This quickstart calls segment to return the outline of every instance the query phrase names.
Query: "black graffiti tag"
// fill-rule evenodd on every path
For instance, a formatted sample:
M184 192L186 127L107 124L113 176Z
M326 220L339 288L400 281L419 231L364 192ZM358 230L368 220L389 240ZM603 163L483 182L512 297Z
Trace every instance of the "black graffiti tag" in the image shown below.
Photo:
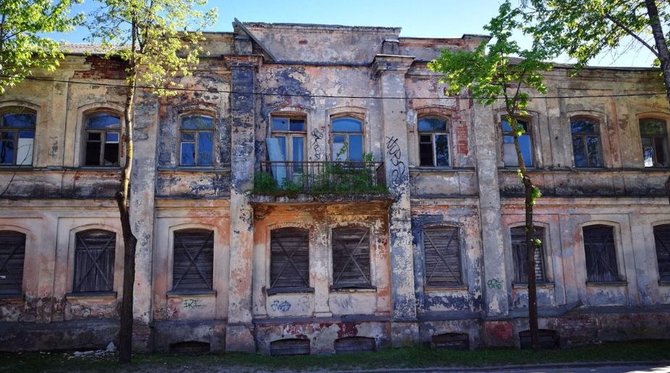
M316 128L312 130L311 134L313 138L312 147L314 151L314 159L320 160L322 156L321 153L319 144L319 140L323 139L323 134L320 130Z
M392 171L392 179L395 184L400 184L404 182L406 178L407 170L405 163L401 160L402 152L400 145L398 143L398 138L394 137L387 137L387 141L386 146L387 148L387 152L390 157L390 161L394 168Z

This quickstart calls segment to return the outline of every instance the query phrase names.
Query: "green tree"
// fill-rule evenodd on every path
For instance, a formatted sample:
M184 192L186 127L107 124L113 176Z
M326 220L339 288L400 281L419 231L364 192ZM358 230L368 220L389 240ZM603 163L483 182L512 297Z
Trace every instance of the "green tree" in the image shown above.
M133 286L135 274L135 256L137 239L132 230L130 218L131 211L130 196L134 150L133 134L135 109L139 89L155 95L168 95L173 93L174 77L191 75L192 69L199 61L202 50L199 43L204 39L199 30L214 21L216 14L215 8L205 12L198 10L206 4L206 0L103 0L100 7L94 14L89 27L91 34L89 39L100 43L109 50L108 56L120 57L126 64L126 82L127 92L124 111L124 134L123 139L126 155L116 199L119 210L124 244L124 261L123 292L120 316L119 349L119 362L130 363L132 346L133 306Z
M525 31L556 54L565 53L576 59L578 66L584 66L601 52L615 50L631 38L640 46L653 54L661 68L668 101L670 102L670 55L667 44L667 36L662 26L670 20L670 3L666 1L650 0L524 0L524 12L526 16Z
M531 91L546 93L542 73L552 67L546 62L552 55L538 43L527 49L522 48L512 38L512 31L523 26L523 12L518 8L513 8L508 0L500 6L498 14L484 27L492 37L489 43L483 43L473 51L461 51L443 50L439 58L429 63L429 69L443 74L441 80L447 83L449 92L455 95L467 88L474 99L485 105L503 105L505 113L505 119L512 129L515 150L518 161L518 174L524 189L525 203L525 223L528 275L529 321L532 348L539 349L537 310L536 279L535 272L535 251L540 246L540 241L536 239L533 222L533 208L537 199L541 195L538 187L534 185L525 163L518 138L526 132L518 119L526 115ZM513 58L509 56L517 56L521 58Z
M79 1L63 0L53 3L49 0L1 0L0 5L0 94L4 93L7 87L13 86L30 76L35 69L45 69L52 72L58 65L63 56L58 43L41 35L51 32L66 32L83 21L83 15L69 16L71 5Z

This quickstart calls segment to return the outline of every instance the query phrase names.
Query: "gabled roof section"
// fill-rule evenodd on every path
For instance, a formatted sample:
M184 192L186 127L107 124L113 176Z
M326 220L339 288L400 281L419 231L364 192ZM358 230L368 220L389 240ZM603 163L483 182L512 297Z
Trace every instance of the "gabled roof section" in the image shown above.
M385 39L398 39L400 32L400 28L392 27L377 27L301 24L276 23L240 22L239 29L248 34L251 39L276 62L287 63L342 64L362 65L371 63L375 55L381 53L382 44Z

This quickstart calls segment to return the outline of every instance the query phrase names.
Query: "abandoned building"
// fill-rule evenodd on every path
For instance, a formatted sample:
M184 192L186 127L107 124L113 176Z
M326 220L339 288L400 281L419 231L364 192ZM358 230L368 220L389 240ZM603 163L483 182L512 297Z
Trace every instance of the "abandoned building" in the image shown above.
M234 32L206 34L206 52L193 76L179 79L183 89L174 96L158 98L144 91L137 105L132 206L133 231L139 240L136 265L134 342L137 350L170 351L185 346L213 351L257 351L263 353L328 353L425 343L452 348L523 345L528 333L523 197L501 104L484 107L464 93L451 97L427 65L443 48L472 49L488 38L475 35L452 38L400 38L400 28L234 22ZM543 195L536 205L535 220L542 246L537 256L539 315L543 343L566 345L614 340L670 337L670 207L664 186L670 170L669 108L657 70L637 68L586 68L576 73L571 67L559 65L546 74L547 95L533 95L528 116L520 119L528 131L521 139L522 152ZM124 95L123 64L90 51L92 46L72 46L57 71L29 79L0 97L0 350L97 348L116 338L122 292L123 248L115 194L125 153L122 132Z

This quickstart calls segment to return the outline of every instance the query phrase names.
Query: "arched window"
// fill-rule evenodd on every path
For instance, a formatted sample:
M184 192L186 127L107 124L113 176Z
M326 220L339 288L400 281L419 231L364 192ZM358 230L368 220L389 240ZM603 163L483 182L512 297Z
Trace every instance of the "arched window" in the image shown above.
M351 117L340 117L332 120L331 125L332 151L332 159L335 161L346 161L359 162L363 160L364 149L363 136L363 124L361 120Z
M668 152L668 134L666 121L660 119L648 118L639 120L641 141L643 153L644 167L666 167L670 166L670 158Z
M503 138L503 161L505 166L518 166L518 158L515 150L514 141L514 136L512 128L507 119L503 119L501 123ZM519 145L524 162L527 167L533 167L533 141L530 132L530 123L526 120L518 119L518 124L524 129L524 133L518 137Z
M85 121L85 166L101 166L118 167L120 163L121 122L119 116L111 113L103 112L99 112L86 116Z
M13 107L5 110L0 117L0 165L32 165L33 153L33 147L35 134L36 116L35 112L29 109L20 107Z
M439 227L430 227L424 228L422 232L425 267L425 285L428 287L443 287L458 286L463 285L461 259L461 248L459 228L452 226L443 226Z
M173 283L172 290L177 291L186 290L190 291L197 290L212 290L213 286L213 272L214 232L210 230L200 229L186 229L174 231L173 250Z
M0 231L0 295L20 295L22 291L23 272L25 255L25 247L26 237L23 233L5 230L7 231Z
M424 117L418 119L419 143L419 150L420 166L437 167L445 167L449 166L449 136L447 122L445 119L437 117Z
M662 224L654 227L654 234L658 268L660 281L666 282L670 282L670 224Z
M270 289L277 291L300 291L309 288L309 233L307 229L295 228L279 228L271 231L270 283Z
M528 252L526 244L526 235L524 226L511 228L510 232L514 262L515 283L528 283ZM545 273L544 256L544 252L545 232L543 227L534 226L535 238L541 241L540 247L534 252L535 256L535 270L536 282L541 283L547 281Z
M76 233L73 293L96 292L109 292L113 291L114 261L115 256L116 240L116 233L110 231L95 229L91 229Z
M351 226L353 227L340 227L332 229L332 252L333 274L333 288L369 288L372 286L370 274L370 234L368 228Z
M621 280L618 269L616 253L616 248L614 240L614 228L611 226L599 224L583 227L584 248L587 274L587 281L592 282L616 282Z
M213 138L214 122L212 117L204 115L189 115L181 118L180 166L211 166L213 163Z
M571 120L571 127L573 150L575 167L603 167L601 144L601 140L598 122L587 118L575 118Z

